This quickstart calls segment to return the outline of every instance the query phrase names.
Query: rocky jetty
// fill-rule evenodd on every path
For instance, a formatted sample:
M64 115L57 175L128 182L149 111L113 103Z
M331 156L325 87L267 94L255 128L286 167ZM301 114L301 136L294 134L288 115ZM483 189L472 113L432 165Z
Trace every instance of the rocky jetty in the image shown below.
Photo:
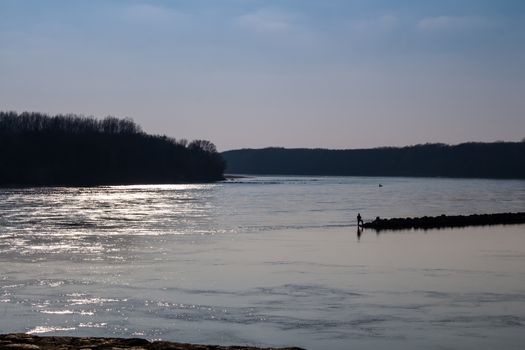
M525 224L525 212L519 212L517 213L480 214L450 216L444 215L433 217L426 216L417 218L400 218L382 219L378 217L373 222L367 222L362 225L363 228L371 228L377 230L421 229L443 228L492 225L511 224Z
M262 348L235 346L201 345L180 343L164 341L158 341L150 342L144 339L136 338L125 339L121 338L72 337L50 336L44 337L20 333L21 334L6 334L0 335L0 349L19 350L71 350L75 349L90 350L191 350L302 350L304 349L294 347L290 348Z

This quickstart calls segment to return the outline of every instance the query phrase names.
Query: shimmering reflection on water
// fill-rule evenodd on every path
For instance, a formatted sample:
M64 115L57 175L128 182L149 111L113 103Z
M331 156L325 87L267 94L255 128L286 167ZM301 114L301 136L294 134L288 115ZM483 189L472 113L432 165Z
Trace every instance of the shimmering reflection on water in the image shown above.
M503 226L465 229L376 234L366 231L358 241L355 230L355 214L358 210L366 217L488 212L525 210L525 181L358 178L250 178L227 184L82 188L0 189L0 332L24 331L37 334L136 336L205 343L272 345L300 345L311 349L384 348L491 348L519 349L525 338L525 235L523 226Z
M70 259L126 259L125 254L134 236L151 236L167 234L193 234L222 232L219 228L214 228L210 222L213 216L210 199L214 194L212 185L173 185L169 186L139 186L80 188L47 188L4 190L0 193L1 227L0 240L0 254L12 254L10 258L31 258L36 260L47 257L51 254L58 254Z

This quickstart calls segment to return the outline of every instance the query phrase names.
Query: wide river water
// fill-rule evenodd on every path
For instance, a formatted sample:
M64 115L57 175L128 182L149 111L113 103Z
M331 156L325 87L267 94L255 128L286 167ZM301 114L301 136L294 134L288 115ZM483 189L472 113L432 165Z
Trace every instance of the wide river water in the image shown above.
M516 225L416 231L375 232L366 229L358 239L355 218L359 211L366 222L378 216L392 217L525 211L525 181L497 180L347 177L252 177L205 185L129 186L77 188L0 189L0 332L24 332L47 335L138 337L200 343L270 346L292 345L315 349L523 349L525 342L525 225Z

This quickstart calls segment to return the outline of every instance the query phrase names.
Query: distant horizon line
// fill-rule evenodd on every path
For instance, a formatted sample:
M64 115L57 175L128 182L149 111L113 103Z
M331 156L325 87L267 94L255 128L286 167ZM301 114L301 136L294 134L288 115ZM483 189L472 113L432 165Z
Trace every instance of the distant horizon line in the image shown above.
M223 151L218 152L223 153L235 151L248 150L273 150L271 149L280 150L324 150L333 151L364 150L387 149L397 149L413 147L434 145L437 146L445 146L452 147L459 146L467 144L484 144L521 143L525 143L525 138L520 141L507 141L503 140L489 141L468 141L452 144L441 142L428 142L424 143L410 144L402 146L376 146L372 147L352 148L341 148L319 147L295 147L275 146L253 147L245 147L230 149Z
M373 146L369 147L343 148L338 148L315 146L311 147L295 146L291 147L283 146L241 147L225 149L218 152L220 153L243 150L283 149L292 150L329 150L333 151L356 150L367 150L391 148L399 148L412 147L426 145L435 145L458 146L463 144L482 143L490 144L497 143L520 143L525 142L525 136L519 141L500 140L490 141L465 141L457 143L435 142L431 142L419 143L395 146L391 145ZM185 137L179 137L163 133L148 132L141 124L135 122L134 118L127 116L119 117L112 114L107 114L103 117L96 116L92 114L76 113L72 112L62 113L54 113L25 110L21 111L10 109L6 109L4 110L0 110L0 113L16 113L17 115L28 114L42 114L51 117L66 117L70 116L100 120L110 117L129 120L140 126L143 131L150 135L157 136L163 136L184 140L189 139Z

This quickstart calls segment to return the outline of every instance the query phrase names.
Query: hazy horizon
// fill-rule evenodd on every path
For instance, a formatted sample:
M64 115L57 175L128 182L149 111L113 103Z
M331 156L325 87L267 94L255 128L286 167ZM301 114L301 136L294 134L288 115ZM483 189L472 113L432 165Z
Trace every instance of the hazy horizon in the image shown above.
M374 1L276 1L242 0L172 2L164 1L105 1L75 2L60 0L42 2L4 0L0 7L0 109L60 114L129 117L142 126L145 132L189 139L209 139L221 150L270 147L350 149L435 143L457 144L467 142L521 141L525 136L525 69L525 3L520 1Z

